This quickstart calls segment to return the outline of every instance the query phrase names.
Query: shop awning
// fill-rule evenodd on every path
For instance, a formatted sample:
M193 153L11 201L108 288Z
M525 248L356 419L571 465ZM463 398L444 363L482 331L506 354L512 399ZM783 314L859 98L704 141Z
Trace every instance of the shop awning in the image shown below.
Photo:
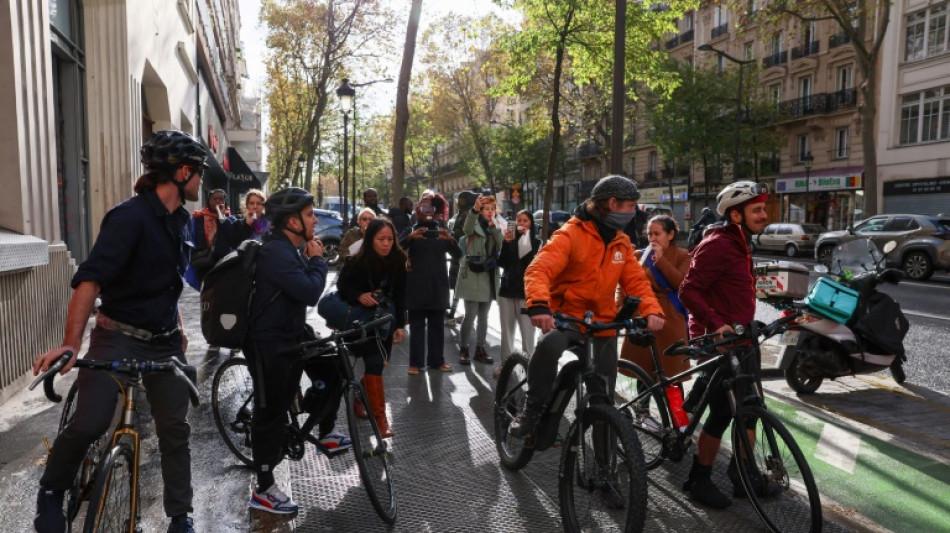
M203 188L207 190L218 189L226 189L228 185L228 176L224 169L214 156L210 156L206 161L210 167L205 171L202 182Z
M225 162L225 169L227 170L231 188L235 189L246 190L253 188L261 188L261 183L256 173L251 170L243 158L234 147L228 147Z

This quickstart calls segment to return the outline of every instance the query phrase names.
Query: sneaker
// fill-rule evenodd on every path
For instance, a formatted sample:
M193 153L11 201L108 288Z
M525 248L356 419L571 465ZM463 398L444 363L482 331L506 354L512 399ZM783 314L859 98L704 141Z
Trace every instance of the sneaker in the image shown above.
M178 515L180 516L173 517L166 532L168 533L194 533L193 519L185 515Z
M64 491L60 490L46 489L41 487L37 496L37 503L35 519L33 524L36 531L40 533L61 533L66 531L66 517L63 506Z
M274 484L265 491L259 493L255 490L252 494L249 504L250 509L251 508L276 514L292 514L298 512L299 506L295 503Z
M318 449L330 455L335 455L350 449L352 446L352 442L349 436L343 434L334 429L317 441L319 444Z
M526 397L525 404L521 411L511 423L508 428L508 433L513 437L526 439L532 436L545 408L543 403Z

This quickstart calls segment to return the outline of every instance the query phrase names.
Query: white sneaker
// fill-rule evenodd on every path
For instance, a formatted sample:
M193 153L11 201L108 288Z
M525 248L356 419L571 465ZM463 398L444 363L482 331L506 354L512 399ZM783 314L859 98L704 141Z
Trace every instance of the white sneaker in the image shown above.
M352 446L352 442L349 436L343 434L334 429L318 441L328 455L336 455L350 449ZM320 447L318 447L318 450L323 451Z
M260 493L253 490L248 507L276 514L292 514L298 512L299 506L295 503L274 484L264 492Z

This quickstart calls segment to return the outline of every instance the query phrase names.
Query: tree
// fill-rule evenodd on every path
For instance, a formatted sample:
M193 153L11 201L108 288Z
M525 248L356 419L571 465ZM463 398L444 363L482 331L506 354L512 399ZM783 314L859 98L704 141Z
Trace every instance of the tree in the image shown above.
M408 94L417 35L422 6L422 0L412 0L403 52L402 63L398 81L395 124L393 138L393 173L391 195L392 199L399 199L403 194L403 186L405 175L405 154L406 140L409 122Z
M848 38L855 52L859 69L863 79L857 89L861 97L858 105L863 153L864 179L864 215L877 214L880 210L878 192L877 159L875 132L877 108L876 103L881 49L890 20L891 1L882 0L780 0L769 4L761 17L764 22L775 24L790 16L802 22L832 20ZM746 10L745 3L734 0L736 9Z

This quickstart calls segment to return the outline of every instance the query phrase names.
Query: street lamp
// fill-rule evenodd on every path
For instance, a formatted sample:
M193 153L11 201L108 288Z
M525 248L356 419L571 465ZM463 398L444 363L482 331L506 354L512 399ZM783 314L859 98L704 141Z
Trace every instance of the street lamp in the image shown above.
M713 52L733 63L739 65L739 78L736 119L736 136L734 166L734 174L733 181L738 181L740 177L739 172L740 147L741 143L741 128L743 97L743 66L754 62L754 60L740 60L708 44L699 45L698 50L706 52Z
M801 161L803 164L806 172L805 195L804 208L805 206L805 222L808 223L808 222L810 183L810 172L813 162L813 158L809 150L808 152L801 156Z
M343 113L343 122L344 126L343 139L343 196L342 201L343 215L343 225L346 227L350 218L347 200L348 166L348 123L349 113L353 108L355 94L355 90L349 83L349 78L344 78L341 85L337 88L336 93L340 101L340 106Z
M356 99L354 90L353 99L353 138L352 143L353 147L352 162L352 177L353 185L352 189L353 201L353 205L356 206L357 194L357 151L358 147L357 142L357 112ZM394 81L391 77L362 83L351 83L349 87L356 88L363 87L379 83L393 83Z

